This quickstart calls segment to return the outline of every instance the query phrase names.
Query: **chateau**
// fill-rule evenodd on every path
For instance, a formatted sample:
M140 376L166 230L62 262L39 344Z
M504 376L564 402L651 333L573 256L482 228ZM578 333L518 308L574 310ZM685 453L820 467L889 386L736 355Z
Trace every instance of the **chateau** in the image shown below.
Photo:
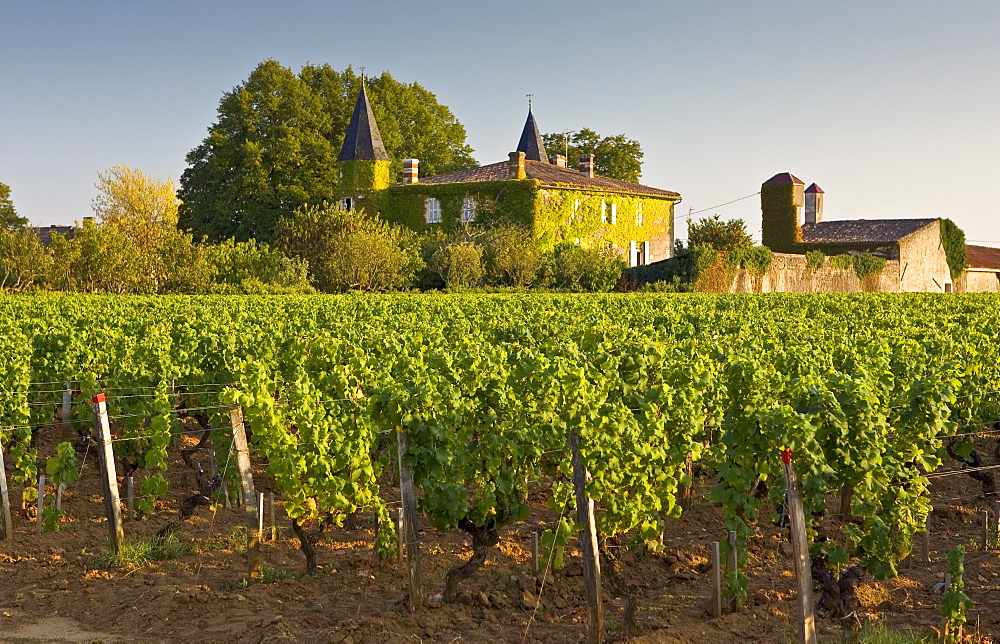
M628 259L629 267L669 258L674 248L674 206L682 199L678 193L595 175L593 154L580 155L578 169L569 167L564 156L548 159L531 107L516 149L505 161L437 176L419 177L419 159L403 159L403 182L390 184L390 160L386 152L366 92L362 86L339 157L341 208L361 208L419 232L437 228L451 233L465 226L489 227L512 225L530 230L542 251L564 242L592 246L609 246Z

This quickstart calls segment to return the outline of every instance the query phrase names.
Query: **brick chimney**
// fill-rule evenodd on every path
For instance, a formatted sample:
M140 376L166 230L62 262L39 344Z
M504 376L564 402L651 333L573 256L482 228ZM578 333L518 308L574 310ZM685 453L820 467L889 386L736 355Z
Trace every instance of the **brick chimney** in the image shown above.
M805 211L804 216L804 224L815 224L822 222L823 212L823 204L824 192L816 183L812 183L804 192Z
M508 179L526 179L525 160L526 156L524 152L509 152L508 175Z
M566 168L567 164L567 158L563 155L553 155L553 159L552 163L558 167L562 168Z
M412 158L403 160L403 184L417 184L419 181L418 173L419 165L419 160Z
M593 178L595 176L594 169L594 154L579 154L579 173L589 178Z

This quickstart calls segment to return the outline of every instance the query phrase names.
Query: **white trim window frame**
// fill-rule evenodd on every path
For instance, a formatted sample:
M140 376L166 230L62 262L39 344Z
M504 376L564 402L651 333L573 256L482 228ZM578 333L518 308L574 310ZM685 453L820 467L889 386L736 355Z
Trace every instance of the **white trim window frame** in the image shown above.
M437 198L431 197L427 197L425 200L425 221L429 224L441 223L442 219L440 202Z
M610 205L611 211L610 218L610 222L613 226L617 224L617 203L611 203Z
M640 228L643 224L643 202L636 202L636 209L635 213L636 221L636 226Z
M463 197L462 208L460 216L460 221L464 223L474 222L476 219L476 202L474 198L470 197Z

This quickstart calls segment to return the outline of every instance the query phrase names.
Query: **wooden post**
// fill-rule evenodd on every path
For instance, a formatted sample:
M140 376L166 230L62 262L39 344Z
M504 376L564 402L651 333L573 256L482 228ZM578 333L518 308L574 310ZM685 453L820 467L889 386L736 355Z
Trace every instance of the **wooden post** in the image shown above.
M65 486L64 484L60 484L56 486L56 495L55 502L56 508L61 514L62 508L62 497Z
M70 387L70 383L65 383L65 389L62 393L61 407L62 427L62 436L64 441L71 440L73 433L72 410L72 391Z
M925 522L925 529L922 535L922 554L924 562L930 562L929 529L929 516Z
M264 514L265 510L264 503L264 493L260 492L258 495L258 538L260 542L264 542Z
M257 571L259 566L259 539L257 498L255 494L248 448L241 406L233 405L230 409L230 417L233 434L233 443L236 451L237 465L240 472L248 542L247 548L248 582Z
M126 478L126 515L127 521L131 522L135 519L134 504L135 499L134 490L134 476L131 475Z
M712 578L712 594L710 603L711 613L713 617L720 617L722 614L722 586L720 542L711 542L710 546L711 552Z
M694 482L693 456L692 452L687 452L685 456L685 474L690 477L690 481L684 486L681 504L682 511L689 511L693 492Z
M988 550L989 546L990 528L990 515L989 511L984 509L981 514L982 518L982 550Z
M0 523L0 538L5 539L10 539L13 535L12 519L4 458L3 444L0 440L0 506L2 506L2 523Z
M277 541L277 530L275 516L275 493L270 491L268 498L269 518L271 529L270 540L273 542Z
M1000 500L996 500L998 501L994 501L994 510L993 514L994 524L994 537L997 541L997 548L1000 548Z
M44 506L45 484L46 478L44 474L40 474L38 480L38 495L36 501L36 515L37 533L43 533L43 518L42 518Z
M729 531L728 534L729 558L728 565L728 571L734 574L738 572L738 556L737 533L736 531Z
M105 511L108 521L110 547L115 554L119 553L124 542L124 537L120 507L120 498L108 416L106 406L106 396L102 392L92 397L94 425L99 447L98 452L101 472Z
M583 526L579 536L583 561L583 573L588 612L588 641L592 644L604 644L604 621L602 596L600 562L597 555L598 549L593 500L587 495L586 484L589 478L589 474L583 462L579 447L580 438L578 432L573 432L569 435L572 452L573 478L575 491L578 520Z
M801 644L816 644L817 639L813 609L813 592L802 496L796 471L792 463L792 450L782 450L782 459L784 467L787 500L786 505L789 513L797 588L798 635Z
M408 434L402 427L397 427L397 452L400 481L402 527L403 543L405 544L409 590L408 609L413 613L422 602L422 591L420 582L419 561L419 546L417 530L417 518L415 488L413 482L412 469L404 464L404 456L408 451L409 447Z
M404 559L404 547L403 524L403 514L401 509L394 510L395 526L397 537L397 558L400 563L402 563Z
M539 571L540 566L539 555L539 537L538 532L531 532L531 551L532 573L536 575Z

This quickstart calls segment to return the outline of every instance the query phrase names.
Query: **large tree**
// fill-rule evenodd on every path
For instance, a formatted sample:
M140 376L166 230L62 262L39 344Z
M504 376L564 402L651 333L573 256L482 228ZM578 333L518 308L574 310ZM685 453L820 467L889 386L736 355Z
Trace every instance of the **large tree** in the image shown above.
M8 230L16 230L26 227L28 223L28 219L18 216L10 197L11 189L7 184L0 183L0 228Z
M276 223L301 207L333 201L339 176L336 161L360 87L361 79L350 67L341 73L326 65L307 65L297 74L272 59L260 63L245 82L223 95L218 112L218 122L209 127L209 136L186 157L190 167L182 174L180 225L208 238L271 241ZM422 174L435 174L475 166L470 149L465 143L465 130L446 107L438 103L434 95L415 83L403 84L385 73L368 81L368 92L388 154L398 166L403 158L420 158Z
M688 230L688 248L693 248L697 246L709 246L718 251L732 251L752 247L754 242L747 232L745 221L739 219L723 221L718 214L712 217L700 219L689 223Z
M592 130L585 128L575 132L544 134L543 139L548 156L565 155L569 164L576 164L580 154L595 154L595 172L599 175L635 183L640 179L643 153L639 141L628 139L624 134L604 137Z

